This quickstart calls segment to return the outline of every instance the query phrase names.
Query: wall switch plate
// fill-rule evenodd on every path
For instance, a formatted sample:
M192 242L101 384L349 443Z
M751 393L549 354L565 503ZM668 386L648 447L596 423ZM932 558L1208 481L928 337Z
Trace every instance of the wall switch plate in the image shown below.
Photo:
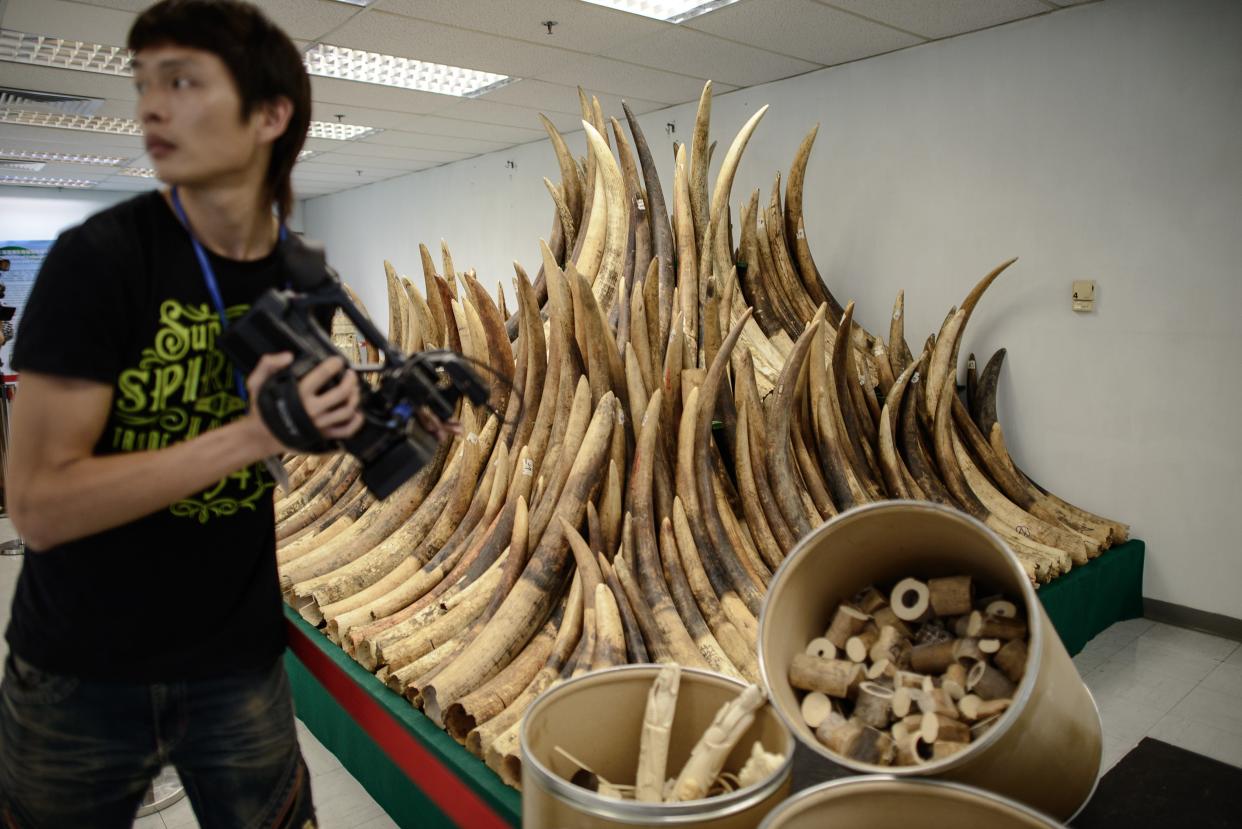
M1073 281L1072 307L1075 312L1087 312L1093 310L1095 297L1095 281Z

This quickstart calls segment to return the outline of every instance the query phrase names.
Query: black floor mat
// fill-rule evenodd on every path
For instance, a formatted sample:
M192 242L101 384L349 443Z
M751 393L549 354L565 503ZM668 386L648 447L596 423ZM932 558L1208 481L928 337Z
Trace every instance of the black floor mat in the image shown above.
M1242 826L1242 769L1150 738L1146 738L1103 777L1092 800L1072 825L1076 829L1098 829L1124 827L1128 829L1186 827L1198 829L1223 829Z

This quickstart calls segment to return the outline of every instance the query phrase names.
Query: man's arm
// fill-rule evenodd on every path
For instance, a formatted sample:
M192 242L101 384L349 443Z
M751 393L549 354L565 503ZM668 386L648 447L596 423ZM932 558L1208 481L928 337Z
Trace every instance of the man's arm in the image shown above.
M8 475L9 511L16 527L33 549L44 550L138 519L207 488L230 473L284 449L253 410L246 417L164 449L95 457L93 450L106 425L113 400L111 385L24 371L13 409L11 451ZM316 390L344 368L344 361L334 357L312 370L299 384L303 403L314 424L326 438L339 439L352 435L362 424L357 376L349 370L339 384L318 394ZM291 361L290 354L265 356L247 381L252 400L265 379Z

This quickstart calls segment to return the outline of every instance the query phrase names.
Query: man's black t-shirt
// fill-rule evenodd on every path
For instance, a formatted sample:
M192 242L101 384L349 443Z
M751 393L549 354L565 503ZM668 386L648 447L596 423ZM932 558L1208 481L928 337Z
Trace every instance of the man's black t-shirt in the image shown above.
M126 525L24 557L6 637L15 654L47 671L85 677L142 681L167 681L247 671L267 666L284 648L284 631L276 570L272 480L259 462L186 499ZM110 208L62 234L49 253L30 296L14 352L17 370L101 382L113 386L112 408L94 453L101 455L152 450L192 438L244 415L231 363L214 344L222 326L187 233L161 194L152 192ZM238 319L262 292L285 282L276 253L254 262L237 262L208 253L230 320Z

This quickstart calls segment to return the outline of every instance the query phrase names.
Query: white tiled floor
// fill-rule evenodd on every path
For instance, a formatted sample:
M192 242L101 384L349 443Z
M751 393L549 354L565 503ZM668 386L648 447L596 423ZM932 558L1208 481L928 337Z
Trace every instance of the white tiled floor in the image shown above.
M299 720L297 724L300 745L310 772L315 805L321 829L396 829L396 825L359 783ZM198 825L188 800L182 800L161 812L136 820L134 829L197 829ZM12 597L22 560L22 556L0 556L0 635L8 626ZM15 537L10 520L0 517L0 543ZM7 653L7 645L0 636L0 664Z
M1099 706L1104 726L1104 770L1111 768L1146 735L1219 760L1242 767L1242 647L1235 641L1140 619L1117 623L1091 641L1074 661ZM311 774L317 811L322 829L390 829L396 825L360 785L299 721L299 740ZM135 823L136 829L196 829L197 825L187 800ZM7 626L12 593L22 558L0 556L0 630ZM0 543L12 537L11 523L0 517ZM7 648L0 639L0 659Z
M1109 769L1146 735L1231 764L1242 766L1242 646L1231 640L1141 619L1117 623L1091 641L1074 660L1100 707L1105 736L1104 767Z

